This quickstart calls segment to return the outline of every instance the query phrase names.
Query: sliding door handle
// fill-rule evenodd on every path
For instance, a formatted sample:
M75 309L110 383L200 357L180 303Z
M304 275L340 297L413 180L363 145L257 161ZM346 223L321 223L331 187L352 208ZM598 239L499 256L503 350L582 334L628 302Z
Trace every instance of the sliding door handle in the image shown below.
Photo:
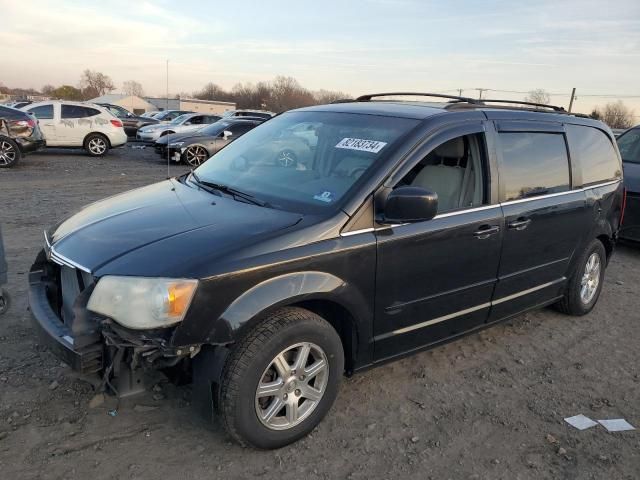
M495 225L482 225L478 230L474 232L474 236L479 239L484 239L488 238L492 235L497 233L500 231L500 227Z
M512 222L509 223L508 226L510 229L514 229L520 231L526 229L529 225L531 223L531 219L522 217L521 217L516 220Z

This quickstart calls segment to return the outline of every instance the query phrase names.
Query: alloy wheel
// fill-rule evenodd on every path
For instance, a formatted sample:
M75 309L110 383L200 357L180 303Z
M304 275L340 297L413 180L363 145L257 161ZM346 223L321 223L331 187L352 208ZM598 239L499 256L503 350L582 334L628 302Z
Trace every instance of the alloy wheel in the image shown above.
M329 367L325 352L318 346L312 343L302 342L291 346L279 353L270 363L263 373L257 387L255 395L255 411L261 423L268 428L274 430L284 430L292 428L308 418L318 405L323 397L328 383Z
M581 280L580 297L582 303L586 305L590 303L596 295L600 281L601 261L599 254L597 252L593 252L589 257L586 263L584 272Z
M106 142L103 138L97 137L93 137L88 143L88 150L95 155L100 155L104 154L107 148Z
M2 141L0 144L0 165L4 165L6 166L11 164L16 160L17 153L15 149L12 144L7 141Z
M200 146L192 146L187 148L185 152L185 156L186 162L190 165L195 167L200 165L207 160L208 156L208 152L204 148Z

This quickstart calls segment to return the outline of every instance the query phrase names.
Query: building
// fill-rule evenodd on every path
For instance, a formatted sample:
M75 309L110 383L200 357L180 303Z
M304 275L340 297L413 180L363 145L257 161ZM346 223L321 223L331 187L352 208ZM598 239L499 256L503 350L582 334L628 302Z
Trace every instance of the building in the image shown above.
M157 110L154 105L150 103L141 97L122 94L106 94L87 101L91 103L105 103L117 105L122 107L137 115L141 114L148 111Z
M203 113L208 113L220 115L227 111L236 109L236 104L233 102L227 102L212 100L205 100L186 98L171 99L163 98L145 97L145 100L154 106L154 110L179 110Z

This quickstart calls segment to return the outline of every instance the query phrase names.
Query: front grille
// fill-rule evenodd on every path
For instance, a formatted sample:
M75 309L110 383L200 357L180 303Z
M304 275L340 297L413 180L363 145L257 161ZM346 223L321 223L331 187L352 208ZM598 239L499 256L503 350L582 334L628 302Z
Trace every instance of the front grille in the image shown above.
M59 266L59 286L61 297L61 309L60 314L64 323L69 326L73 325L74 315L73 308L77 297L83 291L93 282L93 277L89 273L64 265Z

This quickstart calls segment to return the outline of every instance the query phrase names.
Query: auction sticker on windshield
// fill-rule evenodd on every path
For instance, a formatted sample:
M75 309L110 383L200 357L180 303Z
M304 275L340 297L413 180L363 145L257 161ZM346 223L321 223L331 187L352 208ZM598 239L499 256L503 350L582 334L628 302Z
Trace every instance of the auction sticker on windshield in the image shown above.
M372 140L352 138L344 138L334 147L337 148L364 151L373 153L377 153L388 143Z

